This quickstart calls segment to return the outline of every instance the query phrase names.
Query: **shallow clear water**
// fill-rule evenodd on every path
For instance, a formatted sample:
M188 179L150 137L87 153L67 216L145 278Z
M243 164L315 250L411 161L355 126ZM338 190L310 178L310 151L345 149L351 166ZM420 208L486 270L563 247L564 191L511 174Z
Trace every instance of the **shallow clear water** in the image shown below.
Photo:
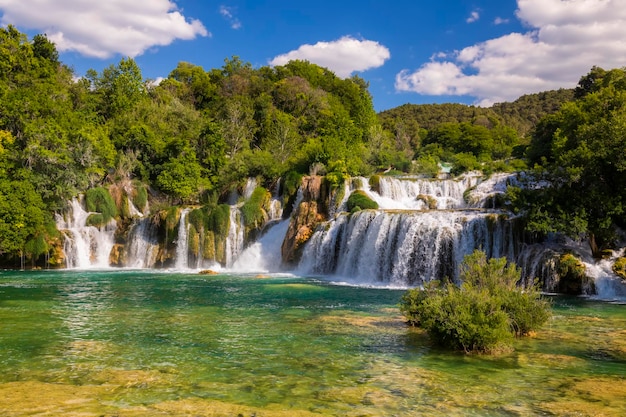
M423 332L405 326L396 306L403 291L340 286L317 280L297 277L208 276L140 271L66 271L10 272L0 272L0 416L46 415L106 416L284 416L334 415L341 416L445 416L626 415L626 306L574 298L554 298L554 318L534 337L517 341L514 353L495 357L462 355L435 349Z

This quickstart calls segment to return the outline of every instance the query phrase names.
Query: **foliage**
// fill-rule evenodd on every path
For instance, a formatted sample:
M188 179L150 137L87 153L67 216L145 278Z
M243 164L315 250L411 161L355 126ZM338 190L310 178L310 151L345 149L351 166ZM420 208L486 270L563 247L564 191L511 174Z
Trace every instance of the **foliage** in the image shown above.
M217 236L221 236L226 237L228 233L229 228L230 216L230 206L226 204L220 204L209 211L207 218L207 223L208 229L214 232Z
M624 280L626 280L626 257L619 257L615 262L612 268L613 272Z
M257 187L252 193L249 199L244 202L240 209L243 217L244 224L247 230L249 230L261 227L267 219L267 215L264 209L272 195L263 187Z
M459 276L462 282L460 286L450 283L431 282L423 288L417 288L407 291L402 297L400 308L410 324L424 328L436 342L442 346L467 352L483 352L492 353L509 350L514 336L521 336L533 331L546 322L551 314L548 303L541 299L537 289L517 287L517 283L520 279L520 270L513 264L507 266L505 258L487 260L485 253L476 250L473 254L467 255L460 267Z
M531 225L547 226L554 231L564 232L575 238L587 236L595 253L599 254L603 248L610 247L616 242L615 226L626 226L626 125L626 86L623 80L626 76L626 70L614 70L607 79L598 76L596 67L591 74L581 79L579 99L565 104L558 112L545 118L538 124L528 150L529 161L549 182L549 187L531 192L522 207L529 217ZM590 82L590 77L597 81Z
M142 184L135 184L134 191L132 199L133 204L140 210L142 211L145 209L148 202L148 191L146 186Z
M100 213L102 216L100 225L108 223L109 221L117 216L117 208L111 195L107 189L102 187L98 187L87 190L85 194L85 203L87 211Z
M31 184L25 181L9 181L5 179L0 179L0 258L10 259L14 257L23 255L37 257L43 253L44 248L39 244L41 239L49 235L47 224L52 222L52 218L46 211L45 205Z
M366 209L377 209L379 208L378 204L369 197L367 195L364 191L360 190L354 190L348 198L347 203L347 208L349 212L354 212Z

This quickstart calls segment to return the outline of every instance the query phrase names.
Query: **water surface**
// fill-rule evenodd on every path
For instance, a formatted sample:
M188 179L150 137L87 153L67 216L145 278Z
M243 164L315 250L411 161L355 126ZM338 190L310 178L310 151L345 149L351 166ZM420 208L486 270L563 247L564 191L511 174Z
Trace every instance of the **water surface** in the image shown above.
M314 279L294 277L210 276L141 271L66 271L0 272L0 416L239 416L304 416L325 415L348 416L521 416L550 415L575 416L626 415L626 306L574 298L554 299L554 317L535 337L517 341L515 353L495 357L462 355L435 349L423 332L405 326L396 306L403 291L342 286Z

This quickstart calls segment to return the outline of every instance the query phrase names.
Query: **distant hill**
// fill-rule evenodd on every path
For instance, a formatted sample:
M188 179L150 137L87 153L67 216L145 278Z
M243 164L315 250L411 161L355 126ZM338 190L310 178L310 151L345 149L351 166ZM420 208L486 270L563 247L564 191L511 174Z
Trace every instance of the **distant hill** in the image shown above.
M514 128L520 136L526 136L543 116L557 111L564 102L574 100L574 89L561 89L525 95L512 102L497 103L490 107L480 107L455 103L437 104L407 104L378 113L384 128L394 132L399 123L404 125L408 123L417 124L419 128L429 130L442 123L451 122L455 123L470 122L474 124L482 125L490 128L497 124L502 124Z

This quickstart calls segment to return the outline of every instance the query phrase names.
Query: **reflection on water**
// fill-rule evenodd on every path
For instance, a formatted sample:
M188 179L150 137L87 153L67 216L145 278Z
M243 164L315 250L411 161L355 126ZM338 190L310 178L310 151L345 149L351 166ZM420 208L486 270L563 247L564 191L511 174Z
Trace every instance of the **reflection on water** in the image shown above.
M574 298L554 298L554 319L533 338L519 340L513 353L497 357L469 356L441 351L431 345L426 334L405 326L396 306L402 291L339 286L302 278L286 277L265 278L191 275L142 272L0 272L0 399L0 415L122 415L126 416L227 415L288 416L339 415L344 416L419 415L449 416L622 415L626 408L626 306Z

